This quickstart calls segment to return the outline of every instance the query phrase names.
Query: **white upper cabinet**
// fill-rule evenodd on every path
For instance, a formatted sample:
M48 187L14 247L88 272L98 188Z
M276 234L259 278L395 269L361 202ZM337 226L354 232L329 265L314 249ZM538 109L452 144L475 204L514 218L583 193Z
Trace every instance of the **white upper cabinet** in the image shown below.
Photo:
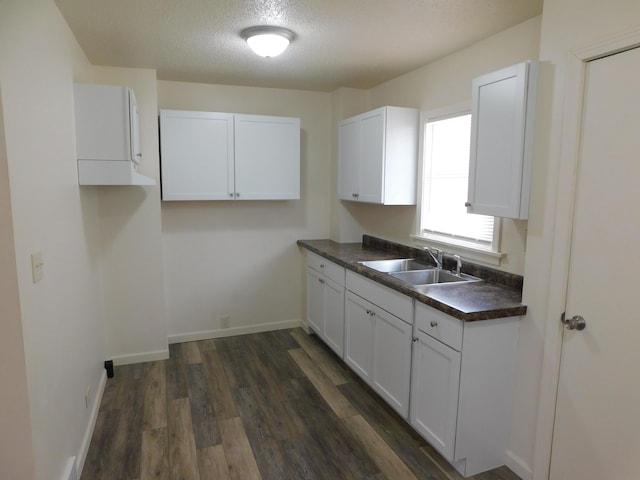
M234 120L235 136L235 190L237 198L246 200L257 199L269 200L300 199L300 120L296 118L253 115L236 115Z
M233 115L224 113L185 111L162 110L160 115L161 129L162 181L162 195L164 200L226 200L234 196L234 162Z
M339 199L389 205L412 205L416 203L416 183L418 136L418 110L414 109L387 106L343 120L339 125L339 166L338 195Z
M284 200L300 198L300 122L298 118L232 114L227 113L162 110L160 114L161 137L162 192L163 200Z
M471 151L467 211L472 213L519 219L528 219L531 168L533 149L533 142L538 65L537 61L529 61L476 78L473 82Z
M74 88L74 107L76 134L76 150L78 166L78 179L80 185L155 185L155 180L138 173L137 168L142 156L140 144L138 109L133 89L123 86L85 84L75 83Z

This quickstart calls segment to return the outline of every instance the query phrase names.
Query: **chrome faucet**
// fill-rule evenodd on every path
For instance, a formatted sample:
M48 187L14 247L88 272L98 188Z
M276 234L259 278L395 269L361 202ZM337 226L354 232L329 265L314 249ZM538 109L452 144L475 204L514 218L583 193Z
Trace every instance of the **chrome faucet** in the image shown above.
M459 255L453 255L453 256L456 261L456 275L460 276L461 274L462 263L461 258Z
M435 263L438 269L442 269L443 255L443 251L437 248L425 247L424 250L431 256Z

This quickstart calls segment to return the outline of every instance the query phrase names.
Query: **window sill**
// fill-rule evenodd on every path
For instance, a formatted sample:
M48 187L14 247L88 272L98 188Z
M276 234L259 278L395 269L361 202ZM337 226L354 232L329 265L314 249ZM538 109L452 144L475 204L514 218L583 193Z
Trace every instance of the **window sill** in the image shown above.
M461 241L457 242L454 240L443 241L438 239L422 235L409 235L413 243L420 247L426 247L430 246L442 249L449 253L458 254L462 256L466 259L477 261L488 265L499 266L504 253L482 248L482 247L473 245L467 242Z

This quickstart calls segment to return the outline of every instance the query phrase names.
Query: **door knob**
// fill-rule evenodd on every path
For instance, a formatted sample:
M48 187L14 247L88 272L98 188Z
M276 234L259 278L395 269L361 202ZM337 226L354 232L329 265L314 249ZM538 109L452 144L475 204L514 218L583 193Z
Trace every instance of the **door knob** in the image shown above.
M561 322L567 330L576 330L580 331L586 329L586 322L584 318L580 315L576 315L568 319L566 318L564 312L561 317Z

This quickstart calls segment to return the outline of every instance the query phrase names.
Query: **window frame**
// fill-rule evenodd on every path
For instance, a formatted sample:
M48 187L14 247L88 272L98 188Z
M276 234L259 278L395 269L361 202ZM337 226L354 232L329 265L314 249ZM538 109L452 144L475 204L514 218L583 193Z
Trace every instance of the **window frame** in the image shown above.
M444 108L421 111L420 118L419 151L416 219L415 217L416 233L410 236L415 245L423 247L434 247L491 265L499 265L504 254L499 251L500 244L501 222L501 217L494 217L493 233L491 246L486 246L472 241L427 233L423 231L422 219L425 163L424 148L426 127L427 123L454 117L471 114L471 102L458 103Z

